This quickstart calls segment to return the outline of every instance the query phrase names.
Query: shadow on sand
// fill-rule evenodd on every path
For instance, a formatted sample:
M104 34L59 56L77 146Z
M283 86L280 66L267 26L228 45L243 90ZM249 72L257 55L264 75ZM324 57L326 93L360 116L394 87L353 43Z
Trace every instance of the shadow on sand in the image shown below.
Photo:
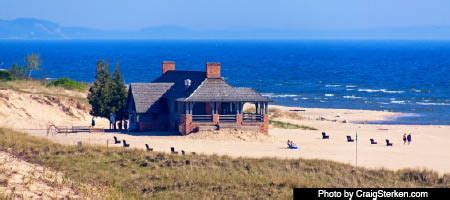
M109 130L104 130L105 133L123 134L127 135L136 136L182 136L180 133L176 132L165 132L161 131L145 132L130 132L122 130L111 130L107 129Z

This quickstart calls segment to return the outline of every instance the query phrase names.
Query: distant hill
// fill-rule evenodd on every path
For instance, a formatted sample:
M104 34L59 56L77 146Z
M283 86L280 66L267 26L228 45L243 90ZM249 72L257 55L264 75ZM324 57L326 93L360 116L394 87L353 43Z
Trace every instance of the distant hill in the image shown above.
M19 18L12 20L0 20L0 38L7 39L61 39L79 37L86 36L96 32L95 30L85 28L71 27L63 27L56 23L50 21L31 18Z
M11 20L0 20L0 39L268 39L349 39L347 38L357 39L450 39L450 27L434 27L388 28L349 30L327 30L285 29L251 28L231 29L207 29L201 30L193 29L177 26L163 26L149 27L134 31L112 30L104 30L81 27L66 27L50 21L32 18L19 18Z

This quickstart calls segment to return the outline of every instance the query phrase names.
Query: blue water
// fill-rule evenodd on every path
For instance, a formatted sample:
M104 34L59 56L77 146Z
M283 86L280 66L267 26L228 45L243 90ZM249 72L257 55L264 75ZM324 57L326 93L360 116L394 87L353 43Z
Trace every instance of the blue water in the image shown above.
M119 61L126 82L140 82L151 81L161 74L161 61L166 60L176 61L176 69L193 70L204 70L206 61L217 61L222 63L222 74L232 85L252 87L270 97L278 104L291 106L385 110L411 113L410 117L403 117L387 123L410 124L450 124L450 41L211 41L150 41L130 40L128 41L0 41L0 68L8 68L13 62L23 62L24 55L34 52L39 53L43 61L42 71L34 73L35 77L55 78L62 77L69 77L77 80L90 82L94 80L95 66L98 59L105 59L113 65Z

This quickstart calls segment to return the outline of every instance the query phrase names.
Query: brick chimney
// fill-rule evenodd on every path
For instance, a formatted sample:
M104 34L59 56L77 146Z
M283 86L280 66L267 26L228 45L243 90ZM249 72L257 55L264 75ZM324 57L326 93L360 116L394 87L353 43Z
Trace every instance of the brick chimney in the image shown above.
M206 65L206 77L209 78L221 78L220 73L220 63L216 62L208 62Z
M164 74L169 71L175 71L175 62L171 61L163 61L162 66L162 74Z

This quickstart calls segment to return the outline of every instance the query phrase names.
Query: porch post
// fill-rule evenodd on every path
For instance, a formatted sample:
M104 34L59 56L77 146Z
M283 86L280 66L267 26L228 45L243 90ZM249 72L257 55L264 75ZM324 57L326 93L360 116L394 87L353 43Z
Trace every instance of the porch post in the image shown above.
M182 110L183 108L180 108L179 111L184 114L182 114L180 114L179 122L178 127L179 132L184 135L189 134L192 130L192 116L190 113L190 104L192 103L187 102L183 102L179 104L184 106L184 112Z
M215 102L216 115L217 114L219 114L219 106L218 102Z
M241 102L235 102L236 112L236 121L237 125L242 125L243 121L243 116L241 112Z
M261 114L264 115L265 113L265 103L263 102L261 102Z
M268 102L265 102L265 114L268 114L269 112L268 106Z
M212 120L214 125L218 125L220 120L219 117L218 107L218 103L217 102L213 102L214 108L214 114L212 116Z

